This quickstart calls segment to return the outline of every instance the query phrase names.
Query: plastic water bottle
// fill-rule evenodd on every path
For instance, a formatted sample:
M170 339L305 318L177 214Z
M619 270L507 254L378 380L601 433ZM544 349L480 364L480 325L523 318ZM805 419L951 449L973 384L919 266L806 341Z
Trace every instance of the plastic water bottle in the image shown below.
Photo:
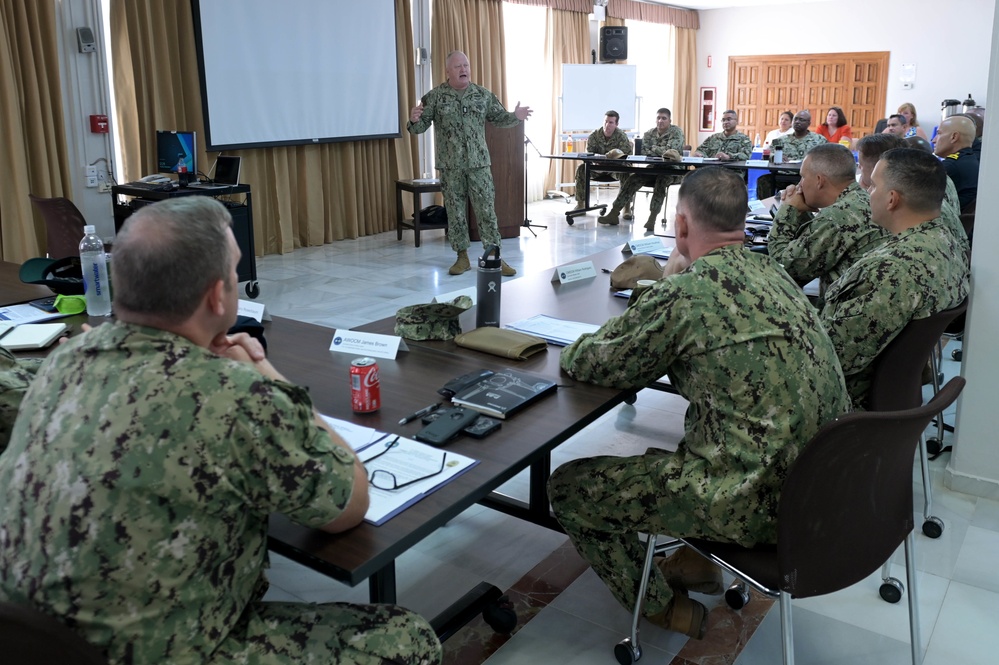
M490 244L478 261L477 295L476 312L476 328L486 326L499 327L501 295L501 271L502 265L499 253L499 247ZM494 255L491 259L490 254Z
M754 148L758 148L761 147L761 141L760 134L757 132L755 136L754 144Z
M81 263L84 280L87 313L91 316L109 316L111 312L111 302L107 266L107 259L102 241L96 234L95 226L87 224L84 228L85 234L79 245Z

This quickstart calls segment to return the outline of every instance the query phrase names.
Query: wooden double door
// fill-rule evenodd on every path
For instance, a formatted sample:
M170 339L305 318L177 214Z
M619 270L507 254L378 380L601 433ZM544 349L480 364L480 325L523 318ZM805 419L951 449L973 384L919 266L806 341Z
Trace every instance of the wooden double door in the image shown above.
M813 132L823 122L830 105L844 109L856 139L873 132L878 120L884 117L889 57L889 52L856 52L802 55L730 56L729 61L729 107L738 112L740 130L753 138L757 132L763 138L771 130L777 127L780 113L788 109L793 113L805 108L811 112Z

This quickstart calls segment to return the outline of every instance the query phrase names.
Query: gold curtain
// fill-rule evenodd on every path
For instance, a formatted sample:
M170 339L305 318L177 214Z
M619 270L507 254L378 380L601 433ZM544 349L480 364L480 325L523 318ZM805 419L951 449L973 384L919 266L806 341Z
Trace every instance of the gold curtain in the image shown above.
M252 187L256 254L285 253L296 248L393 230L396 225L394 181L416 172L415 140L403 129L401 139L334 143L237 151L244 158L241 179ZM189 2L164 2L153 0L111 0L112 57L115 64L116 101L124 156L123 171L126 181L154 171L156 128L193 129L203 136L204 131L191 6ZM415 74L409 60L414 48L408 0L395 0L400 121L409 116L409 101L415 98ZM203 172L210 163L201 141L198 160ZM161 57L165 53L178 54L175 58Z
M645 22L671 25L695 30L699 28L699 15L697 11L632 0L609 0L607 7L607 16L616 18L638 20ZM605 25L620 25L609 22Z
M506 89L504 25L502 11L502 2L498 0L434 0L432 15L431 42L433 70L432 81L435 86L445 81L446 54L456 50L464 52L470 61L473 82L490 90L510 110Z
M679 119L678 123L683 131L687 143L695 148L699 145L698 136L699 92L697 80L696 30L676 27L673 41L675 45L674 98L674 110L673 117Z
M60 36L56 31L56 5L51 2L23 2L19 0L1 0L0 5L0 125L4 136L0 143L0 254L3 260L18 263L44 253L45 228L40 216L35 215L28 197L29 193L44 197L64 196L71 190L69 158L65 135L58 49Z
M547 23L545 53L552 80L552 94L551 98L553 143L551 147L551 154L558 154L563 151L558 133L560 106L559 99L562 89L562 64L585 64L590 62L590 45L589 22L587 14L578 12L548 9L546 16ZM550 163L544 186L545 191L558 189L558 184L562 182L573 182L577 162L564 160L549 160Z

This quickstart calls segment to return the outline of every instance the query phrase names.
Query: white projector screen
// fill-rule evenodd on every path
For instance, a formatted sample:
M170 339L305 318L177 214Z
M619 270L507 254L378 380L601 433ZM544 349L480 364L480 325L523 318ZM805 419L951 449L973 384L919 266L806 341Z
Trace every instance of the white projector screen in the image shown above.
M194 0L194 18L208 151L398 137L401 131L399 108L394 0L281 0Z

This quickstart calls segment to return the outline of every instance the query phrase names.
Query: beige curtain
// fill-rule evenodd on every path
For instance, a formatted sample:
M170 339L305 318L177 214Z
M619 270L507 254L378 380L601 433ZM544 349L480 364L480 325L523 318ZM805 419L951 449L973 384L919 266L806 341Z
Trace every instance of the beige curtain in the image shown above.
M0 145L0 250L3 260L17 263L44 254L45 228L40 216L35 215L28 197L29 193L44 197L65 196L71 189L69 158L64 130L63 107L58 50L60 36L56 34L56 5L52 2L24 2L20 0L0 0L0 125L3 135Z
M401 139L244 150L241 178L252 187L254 234L257 254L284 253L296 248L377 233L396 228L394 180L411 177L416 170L415 141L403 128ZM111 0L112 55L115 68L116 101L124 156L123 172L126 180L154 171L155 162L154 132L158 128L193 129L204 135L191 3L153 0ZM408 101L415 97L415 76L410 60L413 44L408 0L395 0L400 91L398 109L401 121L409 115ZM201 142L198 159L202 172L211 164ZM178 54L176 58L163 58L164 53Z
M697 11L670 7L663 4L656 4L631 0L609 0L607 7L607 16L616 18L638 20L646 22L672 25L695 30L699 28L699 15ZM607 21L604 25L623 25Z
M504 26L501 0L434 0L432 15L431 36L432 61L433 65L432 80L435 86L445 81L446 54L456 50L464 52L470 61L472 73L472 81L490 90L504 103L508 104L506 87Z
M560 107L559 100L562 89L562 64L585 64L590 62L590 45L589 22L587 14L575 11L565 11L551 8L547 12L547 23L545 53L552 80L552 94L551 98L553 142L551 148L551 154L558 154L562 152L558 135ZM545 179L544 190L558 190L558 184L564 182L573 182L577 162L564 160L550 160L549 171Z
M699 145L698 136L699 92L697 78L696 29L676 27L673 41L675 45L674 100L674 118L678 118L688 144L695 148Z

